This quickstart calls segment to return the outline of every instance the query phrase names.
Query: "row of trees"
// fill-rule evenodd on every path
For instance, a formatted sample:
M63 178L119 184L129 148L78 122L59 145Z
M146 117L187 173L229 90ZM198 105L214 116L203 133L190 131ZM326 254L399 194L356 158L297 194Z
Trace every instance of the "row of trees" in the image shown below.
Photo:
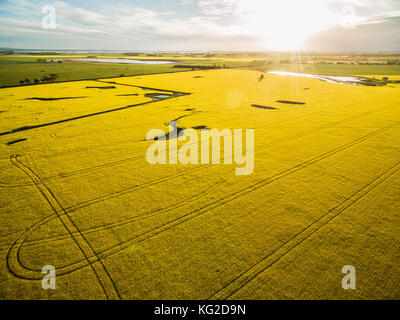
M219 69L224 69L228 67L225 65L188 65L183 64L181 65L174 65L174 68L191 68L192 71L197 70L202 70Z
M268 65L270 65L274 62L267 60L252 60L254 61L250 62L248 66L250 67L254 67Z
M51 74L48 76L43 76L40 80L35 78L33 81L27 78L24 80L20 80L20 85L21 85L40 84L41 82L44 83L48 83L53 82L58 79L58 75L56 74Z
M314 61L312 62L300 60L282 60L278 62L281 64L307 64L312 63L312 64L337 65L400 65L400 60L393 60L377 62L372 62L352 61L348 62L342 61Z
M288 60L282 60L278 62L281 64L323 64L336 65L334 64L341 65L345 65L349 64L354 65L400 65L400 60L394 60L396 59L391 60L369 61L357 60L353 60L345 59L341 61L335 60L319 60L315 59L305 60L304 59L292 60L286 59Z

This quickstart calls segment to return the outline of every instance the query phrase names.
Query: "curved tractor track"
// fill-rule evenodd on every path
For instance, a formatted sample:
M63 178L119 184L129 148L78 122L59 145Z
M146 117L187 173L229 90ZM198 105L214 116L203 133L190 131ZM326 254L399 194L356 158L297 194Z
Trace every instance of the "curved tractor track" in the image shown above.
M103 263L98 257L96 252L65 209L62 206L56 197L39 176L32 169L25 165L20 161L21 155L10 156L11 163L25 173L30 178L52 209L82 254L83 258L91 268L95 275L107 299L119 299L121 298L117 289L109 273ZM10 258L13 256L19 257L19 251L24 238L19 237L12 245L7 255L7 266L10 272L16 276L25 279L33 280L36 279L42 279L42 276L38 277L41 274L34 270L23 268L23 273L21 274L20 270L21 264L19 259L16 261ZM93 256L97 258L97 262L94 262L88 257ZM65 214L60 214L61 211Z
M69 264L57 269L60 276L88 267L93 271L106 297L110 299L116 299L120 298L117 288L105 266L103 260L139 243L143 242L202 215L209 213L213 210L277 181L363 142L384 132L400 125L399 121L358 138L272 176L244 188L189 212L135 236L103 250L96 251L88 241L83 231L79 229L70 215L70 209L64 208L56 197L37 173L21 161L21 155L10 156L11 163L29 177L53 210L53 214L32 225L30 229L19 237L11 246L7 255L7 265L10 272L17 277L29 280L42 279L41 270L36 270L23 265L20 258L20 251L29 236L42 225L55 218L59 219L67 233L79 249L82 255L81 260ZM300 244L342 212L388 178L399 171L400 162L396 165L355 193L337 207L325 214L286 243L282 248L278 248L268 256L242 274L236 277L210 298L228 298L271 265L271 258L273 262ZM204 196L198 195L193 198L171 207L167 211L183 206L191 201L199 200ZM226 182L230 175L217 183L215 187ZM127 223L135 222L135 218L124 222ZM108 226L108 228L115 227L119 223ZM149 214L158 214L161 212L153 212Z

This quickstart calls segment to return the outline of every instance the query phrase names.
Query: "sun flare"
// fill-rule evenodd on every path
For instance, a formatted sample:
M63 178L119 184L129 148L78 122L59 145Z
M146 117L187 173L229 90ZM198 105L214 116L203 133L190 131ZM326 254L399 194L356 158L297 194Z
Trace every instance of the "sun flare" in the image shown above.
M264 43L266 47L278 50L294 50L299 49L301 45L305 40L319 31L323 30L329 24L331 19L328 11L324 4L319 1L312 0L304 2L289 0L283 0L278 2L252 1L244 3L240 9L247 14L245 28L247 32L256 36Z

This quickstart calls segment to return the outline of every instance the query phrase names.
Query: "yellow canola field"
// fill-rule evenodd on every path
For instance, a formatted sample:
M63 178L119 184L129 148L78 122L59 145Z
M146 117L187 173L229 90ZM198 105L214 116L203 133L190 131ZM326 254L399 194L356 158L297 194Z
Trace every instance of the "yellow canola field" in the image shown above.
M2 131L15 129L24 125L32 126L50 122L63 120L69 117L77 117L125 106L148 102L153 100L145 95L156 92L153 90L144 90L140 88L113 84L106 84L96 81L79 81L73 82L28 86L22 89L18 87L2 89L0 99L1 106L0 109L3 114L1 127Z
M96 85L117 87L113 89L87 89L86 81L8 89L1 89L2 132L9 132L16 128L53 121L58 123L0 135L0 223L0 298L179 299L351 299L400 298L400 178L400 102L399 87L369 87L335 84L312 79L265 74L262 79L260 72L235 70L213 70L99 80ZM146 133L152 129L168 130L168 122L177 119L180 128L255 129L254 172L248 176L235 176L236 164L202 165L150 165L146 160L146 149L154 143L146 140ZM71 120L75 116L149 101L146 92L156 93L162 90L175 94L171 98L133 107ZM41 269L46 265L55 266L57 273L57 290L43 290ZM342 289L342 267L353 265L357 271L357 290ZM45 101L20 99L88 95L85 101L69 100ZM44 113L33 122L32 115L37 110ZM140 96L121 97L116 95L129 93Z

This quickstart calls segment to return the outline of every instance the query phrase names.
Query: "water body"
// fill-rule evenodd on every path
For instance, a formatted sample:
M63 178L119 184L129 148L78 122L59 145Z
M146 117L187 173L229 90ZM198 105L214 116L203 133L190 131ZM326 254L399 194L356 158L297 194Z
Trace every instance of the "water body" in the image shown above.
M161 100L169 98L173 96L172 94L155 93L148 93L150 94L145 94L145 97L151 98L154 102L155 101Z
M172 61L160 60L145 60L125 59L111 59L104 58L106 59L96 58L79 58L77 59L63 59L53 60L56 61L62 60L77 61L86 61L93 62L112 63L133 64L157 65L166 64L171 64L176 63Z
M334 76L329 76L317 75L307 74L297 73L282 71L267 71L267 73L285 76L290 76L301 77L317 79L331 83L345 84L352 85L367 85L366 82L367 79L356 77Z
M154 97L157 99L165 99L171 97L171 95L160 94Z

